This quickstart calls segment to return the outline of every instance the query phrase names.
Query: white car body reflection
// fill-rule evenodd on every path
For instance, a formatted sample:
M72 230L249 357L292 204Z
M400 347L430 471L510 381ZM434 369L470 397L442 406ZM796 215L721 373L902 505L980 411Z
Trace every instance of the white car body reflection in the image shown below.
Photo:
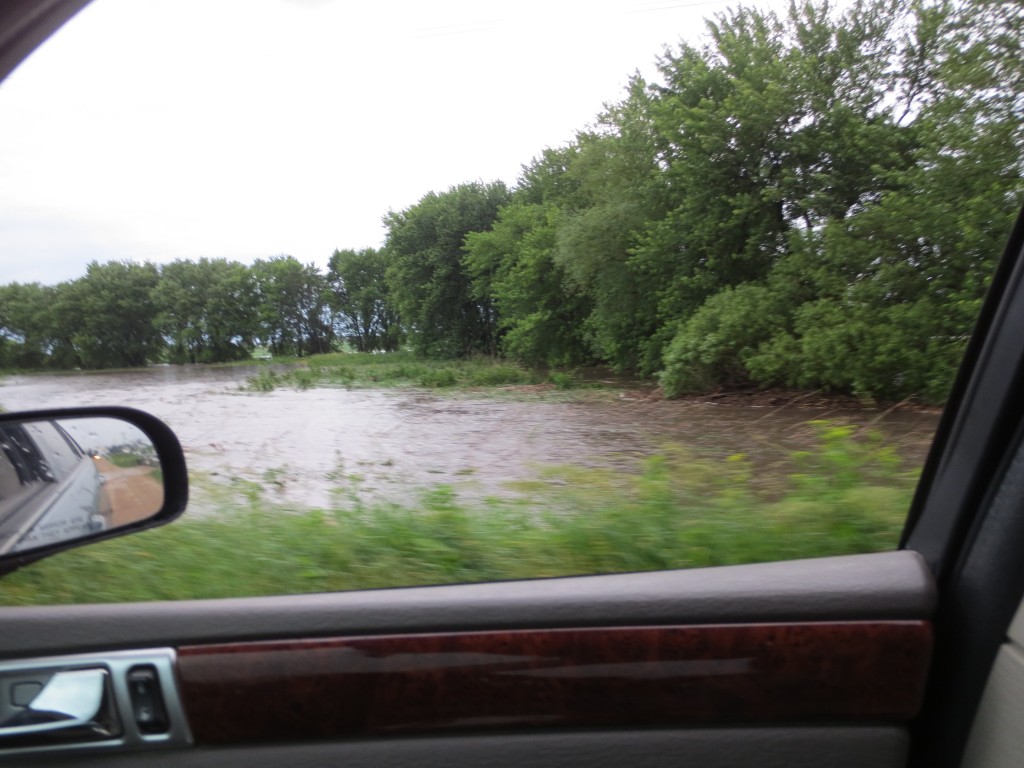
M111 515L110 500L103 486L104 482L95 462L56 421L37 421L0 427L0 553L19 552L83 537L108 527Z

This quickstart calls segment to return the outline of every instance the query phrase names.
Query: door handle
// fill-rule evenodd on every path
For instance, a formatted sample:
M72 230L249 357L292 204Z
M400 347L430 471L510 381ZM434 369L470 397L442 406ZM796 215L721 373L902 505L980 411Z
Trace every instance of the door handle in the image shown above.
M147 649L0 661L0 767L6 766L5 758L39 753L92 754L138 749L178 748L191 744L191 736L178 691L175 673L176 652L169 648Z
M99 668L62 671L53 674L42 689L23 707L12 713L0 723L0 746L14 740L20 741L27 737L36 737L43 741L62 741L67 738L84 739L107 738L119 734L119 727L110 707L108 670Z

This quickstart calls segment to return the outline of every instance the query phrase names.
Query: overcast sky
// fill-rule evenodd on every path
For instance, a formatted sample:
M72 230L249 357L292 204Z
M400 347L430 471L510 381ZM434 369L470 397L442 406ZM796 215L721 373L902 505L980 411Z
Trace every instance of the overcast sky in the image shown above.
M412 205L427 192L474 180L515 182L521 166L546 147L564 144L608 103L618 100L632 71L653 75L655 59L665 44L699 39L705 17L736 3L659 0L374 1L322 0L95 0L0 85L0 283L35 281L53 283L81 276L90 260L132 259L165 262L178 258L223 257L246 261L285 253L322 266L336 248L379 246L383 241L382 215ZM752 5L782 5L778 0L763 0Z

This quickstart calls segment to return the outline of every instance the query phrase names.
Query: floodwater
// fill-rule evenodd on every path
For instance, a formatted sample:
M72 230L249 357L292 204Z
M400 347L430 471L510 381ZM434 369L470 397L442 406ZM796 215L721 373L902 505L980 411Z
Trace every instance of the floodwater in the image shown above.
M259 484L270 499L298 506L328 506L339 494L356 493L365 500L408 501L437 484L451 485L464 500L514 494L513 483L535 478L540 469L554 465L580 465L629 469L637 458L655 453L667 444L684 445L700 456L722 457L744 452L762 472L780 471L789 452L806 447L812 430L807 421L822 418L879 428L910 465L922 463L939 417L935 413L827 410L822 408L775 407L663 401L632 388L595 393L584 390L566 397L386 389L319 388L258 393L241 389L255 369L243 366L218 368L160 366L136 371L13 376L0 380L0 406L8 410L91 405L129 405L157 415L176 432L185 450L188 467L198 489L215 484L239 488L247 481ZM196 493L190 514L215 513L214 495Z

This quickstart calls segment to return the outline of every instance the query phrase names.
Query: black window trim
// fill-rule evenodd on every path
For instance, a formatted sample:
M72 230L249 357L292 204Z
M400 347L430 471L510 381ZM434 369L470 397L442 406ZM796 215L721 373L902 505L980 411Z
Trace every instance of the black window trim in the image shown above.
M994 276L922 474L899 548L919 552L934 574L939 600L934 620L935 650L924 710L914 723L910 767L953 768L959 766L993 662L1024 593L1024 402L1024 214L1022 210Z

